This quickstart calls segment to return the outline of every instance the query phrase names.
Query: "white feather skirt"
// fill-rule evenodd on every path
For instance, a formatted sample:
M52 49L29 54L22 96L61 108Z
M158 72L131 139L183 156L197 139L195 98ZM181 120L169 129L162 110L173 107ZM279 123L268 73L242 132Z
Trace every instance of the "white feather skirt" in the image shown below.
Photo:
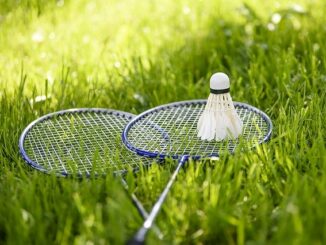
M243 124L235 109L233 104L232 99L229 93L223 94L210 94L207 103L203 112L199 119L197 126L198 133L198 137L202 140L206 140L210 141L214 139L217 141L219 141L230 138L236 138L240 136L242 132Z

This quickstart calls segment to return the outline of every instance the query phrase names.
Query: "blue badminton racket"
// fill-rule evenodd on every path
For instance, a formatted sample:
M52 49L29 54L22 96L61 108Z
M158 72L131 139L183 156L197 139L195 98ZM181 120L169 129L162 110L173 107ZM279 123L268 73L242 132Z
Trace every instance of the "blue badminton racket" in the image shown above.
M42 117L29 124L22 133L19 140L19 150L21 155L27 164L36 169L45 173L51 173L61 176L76 176L80 177L99 176L103 176L109 173L120 176L126 191L128 187L122 176L127 170L136 171L142 165L148 166L152 162L148 159L144 158L138 158L124 147L121 141L121 134L124 127L134 116L133 114L115 110L103 109L93 109L85 108L83 109L75 109L65 110L49 114ZM132 201L137 208L139 212L145 219L149 216L136 196L132 192L131 197ZM162 238L162 233L155 226L155 231L160 238Z
M143 244L148 231L152 226L155 219L158 214L167 195L184 163L191 159L197 160L205 158L217 157L226 152L233 153L239 145L242 149L246 144L249 149L270 139L272 128L272 123L269 117L262 111L252 106L242 103L234 102L235 108L243 123L243 135L238 139L219 141L202 141L197 136L197 122L206 104L207 100L191 100L163 105L149 110L141 114L129 122L125 128L122 135L122 139L126 147L130 150L142 156L153 157L161 159L168 158L178 159L178 164L168 183L153 207L148 217L144 222L142 226L134 236L128 243L131 244Z

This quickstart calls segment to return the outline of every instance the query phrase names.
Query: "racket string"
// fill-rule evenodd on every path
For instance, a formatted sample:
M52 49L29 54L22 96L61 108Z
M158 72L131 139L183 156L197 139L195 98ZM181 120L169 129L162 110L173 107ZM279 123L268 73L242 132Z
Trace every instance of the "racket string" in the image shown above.
M201 141L197 136L197 123L199 116L204 108L204 104L191 104L187 105L183 104L182 106L172 107L168 107L154 111L136 122L130 129L128 133L128 141L138 149L149 152L155 152L162 155L173 156L185 155L186 154L199 156L217 154L222 151L227 151L232 152L241 142L248 142L252 143L261 141L267 133L269 129L268 124L261 115L253 110L240 106L236 105L236 109L240 117L244 124L243 134L240 139L232 139L220 142L214 141ZM157 146L160 146L159 150Z
M71 173L86 174L88 175L93 172L97 173L105 173L110 170L117 171L124 171L130 167L134 169L141 164L148 165L149 161L143 162L134 158L134 154L124 148L121 141L121 134L124 127L130 120L124 115L90 111L83 112L65 113L51 117L39 122L32 127L26 135L24 142L24 149L28 157L35 163L43 168L47 171L53 171L67 174Z

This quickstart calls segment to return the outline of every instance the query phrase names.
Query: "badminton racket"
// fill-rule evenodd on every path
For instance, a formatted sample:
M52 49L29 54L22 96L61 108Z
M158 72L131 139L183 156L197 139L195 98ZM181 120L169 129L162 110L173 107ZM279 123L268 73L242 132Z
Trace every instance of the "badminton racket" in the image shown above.
M91 108L84 108L82 109L72 109L51 113L40 118L28 125L21 135L19 141L19 150L22 157L28 165L36 169L45 173L51 173L61 176L76 176L80 177L99 176L103 176L109 173L117 176L121 176L122 183L127 193L128 187L122 176L125 173L129 170L136 171L142 165L150 165L150 160L142 161L131 152L125 149L121 141L121 134L124 127L134 116L133 114L115 110ZM131 198L138 211L145 218L149 216L136 196L132 193ZM163 235L156 226L155 231L160 239Z
M234 102L235 108L243 123L243 131L242 136L238 139L232 139L218 142L216 141L202 141L197 136L197 122L206 104L207 100L193 100L189 101L178 102L160 106L149 110L139 115L129 122L125 128L122 135L122 139L125 145L129 150L133 151L142 156L154 157L162 159L167 158L178 159L178 164L175 170L165 188L154 205L148 217L144 222L142 226L134 236L128 243L131 244L142 244L145 242L146 234L151 227L179 172L183 165L190 159L198 160L205 158L218 157L226 152L234 153L237 146L243 147L247 145L251 148L266 141L270 138L272 130L272 123L269 117L262 111L252 106L242 103Z

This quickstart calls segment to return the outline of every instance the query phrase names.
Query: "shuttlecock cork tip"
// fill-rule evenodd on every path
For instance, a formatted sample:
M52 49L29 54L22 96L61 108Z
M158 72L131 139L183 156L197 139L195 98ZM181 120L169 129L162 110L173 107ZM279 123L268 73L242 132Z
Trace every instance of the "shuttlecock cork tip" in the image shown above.
M219 72L214 74L213 74L210 79L210 85L211 93L215 93L216 94L229 92L230 85L230 81L228 76L224 73Z

